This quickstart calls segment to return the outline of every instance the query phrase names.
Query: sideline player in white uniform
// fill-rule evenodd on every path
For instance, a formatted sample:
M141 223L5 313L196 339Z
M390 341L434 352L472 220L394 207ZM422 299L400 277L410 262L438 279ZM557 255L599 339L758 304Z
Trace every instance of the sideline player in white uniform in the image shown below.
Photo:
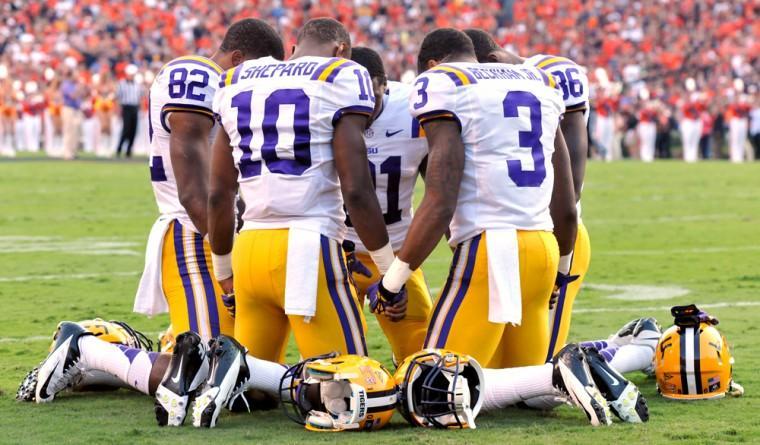
M345 235L344 201L357 232L381 270L394 260L381 211L372 186L363 136L375 104L369 73L361 66L342 57L351 55L350 37L344 27L333 19L310 20L300 31L293 56L284 63L269 57L247 62L225 73L213 104L223 127L214 143L209 199L209 231L216 277L224 287L233 283L236 296L235 337L256 357L282 363L291 328L303 358L333 352L366 355L364 339L365 320L349 277L341 244ZM237 187L246 205L242 229L233 246L234 200Z
M372 80L376 102L371 125L364 133L371 173L393 250L397 252L401 247L412 219L412 203L417 179L424 166L427 154L427 142L417 120L412 117L407 102L413 87L399 82L387 81L382 60L374 50L362 46L352 49L352 60L367 68ZM378 315L377 319L391 346L394 358L400 360L419 350L424 341L428 317L432 307L432 301L421 269L417 269L406 283L408 298L406 316L399 320L392 314L383 314L384 307L371 300L371 309ZM364 298L369 287L380 279L381 274L374 265L368 252L350 223L350 214L347 219L348 231L345 238L355 244L356 261L351 268L360 301ZM349 265L353 261L349 255Z
M575 238L576 217L567 151L558 128L564 105L551 77L539 69L525 65L478 64L471 41L464 33L451 29L439 29L426 36L418 57L419 74L410 101L410 110L423 126L429 146L425 194L401 250L377 289L390 300L434 248L450 223L450 245L457 247L449 276L432 314L425 343L425 348L444 348L466 353L483 363L490 363L504 335L510 335L509 350L505 352L514 362L503 366L518 366L519 362L542 363L549 341L547 309L556 278L559 252L570 253ZM554 194L554 208L549 209Z
M544 360L549 361L566 342L569 331L573 305L590 263L590 242L587 230L581 219L581 209L580 200L588 155L588 136L587 127L589 116L589 90L588 79L583 68L567 58L547 55L536 55L525 59L500 48L489 34L479 29L469 29L465 31L473 42L478 60L482 63L525 63L549 72L557 82L565 105L565 111L560 122L560 127L568 149L573 180L573 187L578 216L578 227L576 241L571 254L565 255L560 259L556 298L549 315L551 335L548 349ZM491 363L493 367L502 363Z

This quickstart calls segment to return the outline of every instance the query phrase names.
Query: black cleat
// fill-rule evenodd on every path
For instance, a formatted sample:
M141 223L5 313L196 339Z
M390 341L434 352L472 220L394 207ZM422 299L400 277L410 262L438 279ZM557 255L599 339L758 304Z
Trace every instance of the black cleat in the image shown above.
M593 426L606 425L611 424L611 416L609 406L604 397L594 383L583 353L576 344L568 344L560 350L552 360L554 366L553 381L553 386L566 395L571 403L584 411Z
M193 409L193 425L197 427L214 428L223 406L236 406L236 401L246 389L246 385L250 378L250 372L246 362L246 349L231 337L221 335L211 341L209 354L211 365L211 369L206 383L195 401Z
M624 422L635 423L647 422L649 418L648 406L645 399L640 393L637 387L609 365L596 349L592 348L583 349L593 379L597 387L607 401L612 412Z
M155 413L159 426L179 426L183 424L185 419L189 402L194 391L200 386L207 376L209 367L207 356L207 348L197 333L189 331L178 335L170 363L163 380L156 390L155 399Z
M59 325L52 351L40 365L38 369L34 400L38 403L44 403L52 401L57 393L71 386L81 372L79 365L81 355L78 342L81 337L87 335L92 335L78 324L71 322L63 322Z
M24 378L17 391L15 399L20 402L34 402L36 397L36 389L38 378L39 366L32 369Z
M619 347L629 344L633 338L635 329L637 325L642 319L638 318L628 322L622 327L614 334L608 338L607 342L612 345Z

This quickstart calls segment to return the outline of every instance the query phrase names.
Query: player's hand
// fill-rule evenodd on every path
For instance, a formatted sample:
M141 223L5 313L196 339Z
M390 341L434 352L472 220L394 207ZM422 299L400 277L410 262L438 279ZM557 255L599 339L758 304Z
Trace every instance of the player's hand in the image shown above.
M382 279L368 287L367 294L369 300L370 310L376 314L383 314L392 321L396 322L405 318L406 314L408 297L405 286L401 288L399 292L395 293L384 288L382 284Z
M234 294L233 282L233 278L231 275L230 277L223 280L218 281L219 284L222 290L225 294Z
M579 275L574 275L564 274L558 271L555 281L555 285L549 301L549 308L550 310L554 308L559 298L559 295L563 287L572 282L576 281L579 277Z
M221 296L223 304L228 312L232 318L235 318L236 313L235 298L235 293L226 293Z
M350 275L353 277L354 274L359 274L364 276L368 278L372 277L372 272L360 261L356 258L355 251L355 245L352 241L344 240L342 244L343 249L346 255L347 268Z

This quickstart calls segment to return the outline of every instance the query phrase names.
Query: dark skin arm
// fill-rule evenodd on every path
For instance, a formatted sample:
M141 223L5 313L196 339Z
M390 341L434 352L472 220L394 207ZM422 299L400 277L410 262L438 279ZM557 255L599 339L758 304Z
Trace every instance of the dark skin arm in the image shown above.
M336 123L332 142L336 168L340 181L344 202L357 234L368 250L372 251L384 247L389 241L381 209L374 190L369 169L366 146L363 137L363 133L367 125L367 116L356 114L346 114Z
M573 251L577 230L577 216L575 194L568 150L559 127L555 139L555 149L552 159L555 177L550 208L551 217L554 223L554 233L557 239L559 246L560 255L566 255Z
M208 227L209 239L213 253L220 255L225 255L231 252L234 238L235 220L235 199L237 187L237 172L232 154L229 137L225 131L219 131L213 145L212 152L208 199ZM219 283L226 294L232 293L232 277Z
M464 147L459 126L454 120L436 119L423 124L429 148L425 178L425 194L419 207L416 211L405 241L398 255L399 259L409 264L410 269L416 270L431 253L447 230L454 213L464 169Z
M560 123L560 127L566 143L569 154L576 202L580 200L583 181L586 166L588 147L588 135L583 111L574 111L565 114Z
M177 184L179 200L197 229L203 236L207 231L207 187L210 152L208 137L213 125L213 120L209 117L198 113L186 112L172 112L169 117L169 122L172 130L170 134L170 156Z

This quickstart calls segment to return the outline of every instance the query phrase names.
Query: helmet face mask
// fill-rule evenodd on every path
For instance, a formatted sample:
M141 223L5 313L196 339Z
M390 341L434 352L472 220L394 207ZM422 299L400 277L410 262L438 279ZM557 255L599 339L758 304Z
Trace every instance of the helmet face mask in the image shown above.
M480 383L483 379L482 371L476 361L470 357L443 350L427 350L415 354L404 361L397 372L396 378L400 388L399 410L410 424L428 427L461 429L466 428L475 428L474 420L482 404L480 393Z
M389 422L394 410L397 397L397 389L391 375L380 363L368 358L350 355L339 356L334 354L306 360L288 369L280 383L280 396L283 407L289 418L313 431L373 430L381 428Z

